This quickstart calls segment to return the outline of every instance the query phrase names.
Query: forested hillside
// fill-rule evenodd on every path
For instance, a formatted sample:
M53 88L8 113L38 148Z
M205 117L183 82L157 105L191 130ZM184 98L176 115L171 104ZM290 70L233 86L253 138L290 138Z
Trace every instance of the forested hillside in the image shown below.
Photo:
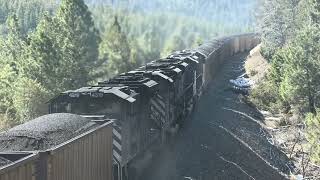
M258 20L258 27L262 37L262 54L267 59L271 66L263 82L258 85L253 91L250 98L258 105L260 109L268 110L274 113L279 113L284 114L285 118L281 124L288 127L292 127L295 132L294 144L290 147L293 153L303 153L302 167L300 172L303 176L307 176L307 169L311 169L310 161L320 164L320 70L320 0L263 0L260 9ZM307 139L308 144L304 143Z
M254 4L254 0L231 1L210 1L154 0L150 1L140 0L41 0L0 0L0 84L0 129L6 127L26 121L45 113L47 109L45 102L60 92L70 89L74 89L134 68L149 61L165 56L174 51L197 46L206 40L217 36L251 31L253 22L251 11Z
M7 19L10 14L12 15L14 14L18 17L21 30L22 33L26 34L31 30L35 29L39 21L42 17L44 12L48 11L51 15L56 8L56 0L30 0L32 1L24 0L14 0L10 1L6 0L0 0L0 30L1 34L6 34L7 32L6 27L6 23L5 23Z
M162 12L170 12L184 16L193 17L214 21L228 25L232 24L236 26L253 23L253 17L251 16L252 8L255 5L256 1L252 0L226 0L222 1L218 0L178 0L154 0L150 1L140 0L86 0L87 3L91 5L101 5L99 4L111 5L115 7L119 7L124 8L131 12L157 13Z

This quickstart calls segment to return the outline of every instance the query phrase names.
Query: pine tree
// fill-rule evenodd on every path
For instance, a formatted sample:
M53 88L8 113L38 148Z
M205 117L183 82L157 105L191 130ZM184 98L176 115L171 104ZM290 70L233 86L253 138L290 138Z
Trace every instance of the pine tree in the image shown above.
M195 34L193 33L189 36L188 40L188 44L191 44L190 48L196 48L202 44L203 42L203 40L199 34Z
M99 33L94 26L92 18L87 6L84 4L83 0L63 0L56 16L52 18L47 14L40 23L37 28L35 33L31 36L31 40L28 54L31 62L36 62L38 70L34 71L30 71L30 76L37 79L43 85L54 94L55 94L68 89L72 89L87 85L87 83L93 79L92 72L100 65L98 61L98 45L100 41Z
M63 63L63 54L59 45L57 41L57 37L62 35L55 29L58 25L52 18L47 15L46 14L39 24L34 34L32 34L30 44L28 50L28 60L32 64L28 66L29 70L25 73L27 77L38 80L41 84L45 85L47 89L51 90L53 94L63 91L66 88L71 88L72 86L67 79L73 74L69 71L76 65L69 62L69 66L62 66L68 63Z
M260 5L260 12L258 18L258 30L261 34L263 45L263 52L264 56L270 60L274 54L277 49L282 47L293 38L294 38L297 31L298 27L297 21L299 12L298 8L300 0L264 0Z
M14 90L13 82L14 82L17 76L16 75L16 74L12 68L9 64L2 64L2 65L0 68L0 116L4 114L7 114L12 115L14 112L12 98L12 94ZM0 56L0 63L2 63L5 56L4 57L2 53Z
M314 114L316 114L316 103L320 96L319 91L320 93L320 76L319 72L320 66L320 56L318 53L320 50L319 40L320 38L319 28L314 26L306 27L298 33L297 39L289 45L286 49L286 53L283 54L284 57L283 72L282 82L280 84L280 88L282 95L285 99L288 99L295 103L297 99L301 99L305 100L308 104L309 111ZM300 104L301 106L304 104Z
M131 39L130 41L129 39L130 51L130 57L129 61L131 65L130 69L128 70L131 70L138 67L139 66L146 63L148 60L146 56L141 48L139 44L136 39Z
M15 117L17 118L18 122L18 123L22 123L47 113L47 107L46 103L50 97L50 93L39 83L35 80L30 79L22 76L21 76L16 80L15 84L14 91L12 99L13 99L13 106L15 110Z
M62 2L55 18L55 21L57 21L58 26L57 28L61 35L57 37L58 44L61 49L63 56L62 55L63 61L67 64L62 64L60 65L70 67L69 61L72 64L76 64L76 66L73 70L74 76L66 78L71 78L71 83L77 86L83 86L87 84L91 80L90 76L90 72L96 67L99 53L98 51L100 40L99 32L95 27L91 14L83 0L62 0Z
M56 9L57 5L57 1L55 0L35 0L29 1L23 0L9 0L11 1L4 0L0 0L0 24L4 22L5 22L8 17L9 14L16 14L17 18L18 18L22 34L25 35L31 31L35 29L42 15L45 11L50 11L51 13L53 9ZM4 35L6 35L7 34L5 30L4 31Z
M186 48L186 46L184 42L180 36L178 35L173 35L165 44L165 46L162 53L161 54L162 57L165 57L169 55L175 51L182 50Z
M312 22L312 23L318 25L316 26L320 26L320 1L318 0L311 0L311 10L310 14Z
M305 86L298 88L301 89L307 87L305 92L308 97L309 101L309 107L311 113L307 114L305 122L307 127L307 139L311 147L311 151L310 154L311 160L318 164L320 163L320 108L319 110L320 104L320 84L319 80L320 76L319 74L320 66L320 57L319 53L320 49L320 0L306 0L305 8L307 16L307 20L302 24L305 26L310 26L314 27L309 31L306 31L304 38L297 40L304 45L304 53L308 59L302 59L307 61L310 70L306 71L307 77L309 79L304 79L305 84L300 83ZM309 43L304 43L306 38Z
M0 50L4 51L5 55L7 56L7 60L18 75L19 71L20 70L21 70L23 66L23 63L24 55L26 47L26 43L23 38L18 19L16 15L10 15L7 20L7 24L8 34L5 41L4 42L4 47Z
M14 116L15 112L13 105L13 94L15 90L15 82L17 78L23 71L23 66L25 54L26 44L21 33L19 24L16 15L10 15L7 20L6 27L8 34L4 39L0 39L0 47L1 45L0 54L0 65L1 63L0 72L0 116L6 116L8 120Z
M13 97L12 93L14 92L13 83L15 80L16 74L12 68L9 64L4 65L3 63L0 67L0 130L5 127L6 127L11 124L13 124L12 121L14 120L14 116L15 112L13 105L13 101L12 97ZM2 63L4 58L1 54L0 57L0 63Z
M26 47L25 43L22 39L22 34L21 36L20 28L17 17L14 15L10 15L7 20L7 24L6 28L8 29L8 34L5 38L0 40L1 49L0 50L0 62L1 66L0 71L0 114L9 112L11 116L14 113L12 98L14 91L14 81L18 76L22 68L22 64L25 52Z
M161 38L159 37L160 33L156 30L157 27L155 26L149 27L150 29L145 33L143 39L144 37L144 41L145 47L144 45L145 52L148 56L149 60L152 60L160 58L161 44L160 40Z
M311 146L312 151L310 152L312 161L313 161L318 164L320 164L320 142L319 144L320 138L320 109L317 109L317 115L315 115L311 113L307 114L306 118L307 132L307 139L309 143Z
M104 36L103 41L101 44L100 48L100 52L101 58L107 61L107 65L108 73L109 77L117 74L131 70L135 62L131 62L131 51L130 46L128 40L126 36L122 31L117 16L116 16L113 23Z

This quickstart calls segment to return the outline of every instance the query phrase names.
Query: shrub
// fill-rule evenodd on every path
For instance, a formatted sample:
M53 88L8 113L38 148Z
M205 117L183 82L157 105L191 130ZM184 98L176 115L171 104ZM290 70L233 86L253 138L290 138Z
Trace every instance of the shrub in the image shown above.
M272 81L267 78L265 80L260 83L255 87L251 90L249 97L250 101L254 103L257 107L261 109L266 110L277 113L281 110L283 110L285 106L280 97L278 91L279 88L275 86L275 85Z
M23 122L39 116L45 114L47 111L47 107L46 102L48 101L49 93L48 91L37 82L33 80L23 77L18 79L16 83L15 92L13 98L13 104L16 111L16 115L22 124Z
M311 159L316 163L320 164L320 113L320 109L317 109L317 115L310 113L306 116L307 132L307 138L312 148L311 149Z

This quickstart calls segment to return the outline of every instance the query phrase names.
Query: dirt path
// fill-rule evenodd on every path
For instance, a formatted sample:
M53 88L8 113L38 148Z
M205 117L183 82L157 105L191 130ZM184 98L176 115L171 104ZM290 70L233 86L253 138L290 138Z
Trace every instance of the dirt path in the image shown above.
M257 119L257 112L252 108L241 102L238 95L229 90L229 80L234 79L244 72L243 65L246 55L243 54L229 59L221 69L211 87L203 96L196 108L192 118L186 121L176 137L153 159L153 162L139 179L142 180L181 180L185 179L202 180L248 180L272 180L285 179L276 170L266 163L263 159L268 159L272 165L281 169L285 167L283 162L277 159L286 159L283 155L268 142L260 125L261 121Z

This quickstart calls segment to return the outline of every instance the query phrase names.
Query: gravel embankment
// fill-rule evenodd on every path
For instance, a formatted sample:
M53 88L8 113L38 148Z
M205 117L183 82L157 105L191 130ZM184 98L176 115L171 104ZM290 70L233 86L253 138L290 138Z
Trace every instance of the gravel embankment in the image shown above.
M77 115L62 113L58 114L53 114L47 115L40 117L21 125L17 126L2 133L0 133L0 152L17 151L25 151L44 150L49 149L53 147L71 139L92 128L97 126L97 124L93 123L88 119Z
M280 180L287 178L279 172L286 171L286 164L287 160L286 156L268 141L266 133L263 129L263 121L257 110L249 106L241 100L241 96L232 90L232 85L228 80L235 79L244 73L244 63L246 54L241 54L243 55L234 57L225 62L225 65L221 67L208 91L202 97L195 110L195 112L191 118L187 120L175 138L155 156L151 164L138 179L167 180L182 180L186 179L199 180L254 180Z

